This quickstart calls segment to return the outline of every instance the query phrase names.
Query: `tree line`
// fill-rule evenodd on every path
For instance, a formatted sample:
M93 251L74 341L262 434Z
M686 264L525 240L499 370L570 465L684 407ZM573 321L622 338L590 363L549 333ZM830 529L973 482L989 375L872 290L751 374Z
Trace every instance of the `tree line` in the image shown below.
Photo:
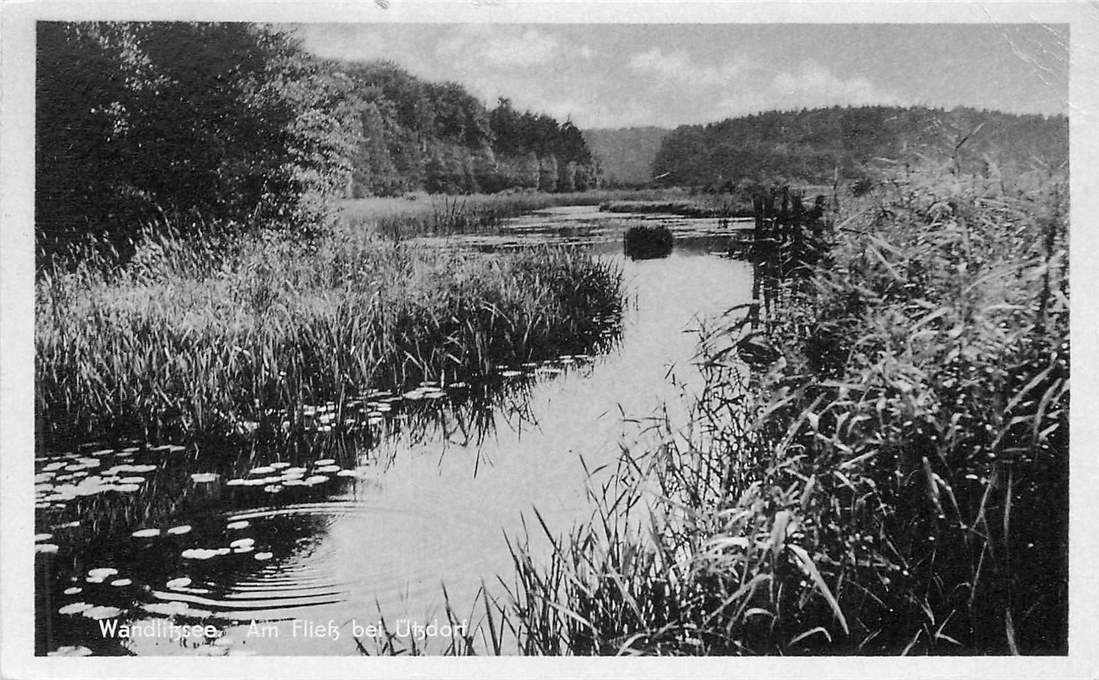
M433 193L495 192L512 188L526 188L552 192L584 191L596 186L599 180L598 168L580 130L570 121L560 123L549 115L517 110L507 98L501 98L491 110L457 83L436 83L420 80L390 61L367 63L332 63L331 67L351 79L361 127L350 190L353 196L392 195L421 188Z
M667 185L696 186L719 191L758 185L805 184L831 184L836 178L852 180L873 176L876 166L884 162L907 162L921 156L954 157L960 169L981 173L1025 170L1035 166L1060 167L1068 160L1068 120L1063 116L1020 115L961 107L950 110L921 107L865 106L766 112L705 125L680 126L665 137L652 163L652 175Z
M306 52L292 33L271 26L238 23L129 22L39 22L37 29L36 72L36 238L40 249L53 250L93 234L124 248L144 227L167 224L186 229L188 225L215 224L222 230L255 226L301 229L317 222L333 196L393 195L416 190L451 193L500 190L516 187L555 191L583 191L599 183L599 170L578 129L569 121L560 123L548 115L518 111L504 98L491 110L457 84L424 82L390 63L351 63L320 59Z

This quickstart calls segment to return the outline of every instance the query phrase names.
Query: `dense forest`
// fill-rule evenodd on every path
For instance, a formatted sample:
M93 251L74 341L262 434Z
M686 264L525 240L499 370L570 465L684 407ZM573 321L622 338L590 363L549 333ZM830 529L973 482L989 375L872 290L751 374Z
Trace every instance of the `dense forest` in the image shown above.
M600 166L607 186L647 186L652 179L652 163L665 137L670 133L669 129L656 127L634 127L615 129L587 129L583 131L584 138Z
M841 179L857 179L871 174L874 166L884 161L910 161L922 155L955 155L963 170L981 172L1027 168L1037 164L1056 167L1068 162L1068 120L1062 116L1017 115L959 107L949 111L920 107L871 106L854 108L837 107L785 112L772 111L705 125L681 126L666 136L652 164L653 177L663 175L662 184L727 188L757 184L831 183L838 173Z
M361 126L351 185L352 196L391 195L421 188L433 193L495 192L510 188L528 188L546 191L583 191L596 185L598 171L579 129L568 120L561 124L549 115L518 111L503 97L491 111L457 83L435 83L422 81L390 62L336 64L333 68L350 79Z
M167 223L181 230L216 223L219 230L250 226L308 228L335 196L393 195L418 190L439 193L494 192L515 187L549 191L582 191L597 185L600 173L579 129L570 122L515 108L504 98L491 110L458 84L424 82L391 63L346 63L322 60L306 52L291 33L267 26L227 23L42 23L38 25L36 92L36 232L39 246L52 250L89 235L108 237L116 249L125 248L140 230Z

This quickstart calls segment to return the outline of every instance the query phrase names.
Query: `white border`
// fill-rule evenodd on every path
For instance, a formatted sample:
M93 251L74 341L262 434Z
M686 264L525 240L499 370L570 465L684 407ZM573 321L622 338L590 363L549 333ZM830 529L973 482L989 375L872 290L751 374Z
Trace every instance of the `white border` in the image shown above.
M368 0L336 2L15 2L0 0L0 296L0 590L0 678L77 677L343 677L354 674L387 677L665 677L686 672L696 677L933 678L1099 678L1099 578L1094 490L1099 487L1099 466L1090 444L1099 441L1099 420L1089 412L1099 401L1099 383L1094 378L1099 348L1099 325L1088 294L1093 283L1099 228L1090 217L1099 213L1099 175L1091 165L1099 156L1099 7L1081 2L1010 3L1006 2L734 2L684 3L664 1L512 2L481 0L466 2L391 0L387 10ZM33 289L34 21L38 19L186 19L291 22L554 23L1070 23L1072 52L1070 80L1072 233L1071 238L1073 371L1070 551L1071 591L1069 656L1041 658L781 658L629 659L451 658L393 659L328 657L181 659L50 658L33 656Z

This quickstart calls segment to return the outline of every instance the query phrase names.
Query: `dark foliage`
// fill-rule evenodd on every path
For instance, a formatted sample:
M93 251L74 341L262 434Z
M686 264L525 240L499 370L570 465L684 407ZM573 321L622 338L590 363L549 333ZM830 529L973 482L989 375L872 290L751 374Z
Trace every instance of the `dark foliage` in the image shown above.
M40 252L50 252L89 235L101 236L119 250L151 223L301 225L316 216L312 198L345 185L351 141L341 120L345 83L323 71L287 33L251 24L153 23L45 23L38 25L36 100L36 234Z
M457 83L430 83L412 75L391 62L332 64L330 68L349 77L354 84L354 105L359 112L361 141L354 157L352 196L395 195L420 189L433 193L491 193L513 188L568 192L584 191L597 185L598 170L579 129L569 121L560 124L551 116L515 110L508 99L501 99L492 111Z
M666 185L706 186L719 190L748 189L765 185L800 184L831 184L837 179L857 179L878 176L877 167L892 162L912 162L924 157L954 156L959 171L993 177L1006 171L1017 172L1037 167L1056 169L1068 162L1068 121L1062 116L1017 115L963 108L948 111L918 107L869 106L856 108L837 107L786 112L772 111L705 125L681 126L666 136L653 162L653 172Z
M632 227L625 232L624 239L624 253L632 259L652 259L668 257L673 248L673 235L667 227L660 225L653 227L641 225Z

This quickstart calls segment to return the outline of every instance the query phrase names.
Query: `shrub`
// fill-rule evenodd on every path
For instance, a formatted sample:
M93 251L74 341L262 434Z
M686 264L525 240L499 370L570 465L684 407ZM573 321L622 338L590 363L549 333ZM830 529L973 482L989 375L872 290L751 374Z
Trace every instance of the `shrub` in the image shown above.
M671 232L666 226L660 225L654 227L644 226L635 226L628 229L624 237L624 253L632 259L651 259L668 257L673 248L673 236Z

